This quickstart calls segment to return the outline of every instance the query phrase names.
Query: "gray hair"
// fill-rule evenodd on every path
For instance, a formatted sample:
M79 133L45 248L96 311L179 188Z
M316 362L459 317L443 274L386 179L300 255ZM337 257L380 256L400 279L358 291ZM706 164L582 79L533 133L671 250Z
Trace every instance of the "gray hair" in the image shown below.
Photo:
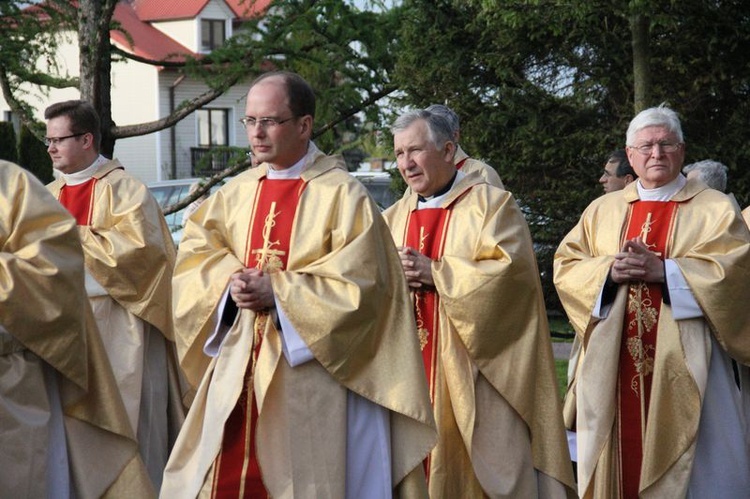
M405 130L418 120L423 120L427 125L429 140L439 149L447 142L455 143L451 126L448 120L439 114L425 110L413 110L405 113L397 118L390 128L391 133L394 135Z
M698 172L698 176L708 187L724 192L726 191L728 167L720 162L712 160L703 160L685 166L682 171L686 174L694 170Z
M453 132L454 136L459 133L460 129L460 122L459 117L453 110L446 106L441 104L433 104L428 107L424 110L442 116L447 119L450 125Z
M654 126L665 127L671 132L676 134L679 142L684 142L683 134L679 118L676 112L669 108L664 103L659 106L650 108L640 112L630 123L626 135L626 145L633 146L633 141L636 133L645 128Z

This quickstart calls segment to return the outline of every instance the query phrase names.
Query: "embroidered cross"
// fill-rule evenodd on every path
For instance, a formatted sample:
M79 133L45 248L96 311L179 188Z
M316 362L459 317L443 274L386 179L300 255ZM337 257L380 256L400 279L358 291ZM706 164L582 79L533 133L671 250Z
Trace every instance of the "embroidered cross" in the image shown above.
M252 254L257 255L257 259L256 268L266 271L280 270L283 265L279 256L284 255L284 251L271 249L275 246L279 245L280 241L271 241L271 232L276 223L275 219L279 214L276 210L276 203L274 200L271 204L269 212L265 218L264 225L262 233L263 237L263 248L252 250Z
M420 253L424 254L425 242L426 240L429 236L429 234L425 234L425 233L423 225L420 229L419 250Z
M652 225L656 222L652 220L652 214L650 211L647 215L646 221L643 223L641 231L641 237L642 241L646 246L647 248L656 247L656 244L649 244L647 240L648 236L652 229ZM661 252L655 252L656 256L661 256Z

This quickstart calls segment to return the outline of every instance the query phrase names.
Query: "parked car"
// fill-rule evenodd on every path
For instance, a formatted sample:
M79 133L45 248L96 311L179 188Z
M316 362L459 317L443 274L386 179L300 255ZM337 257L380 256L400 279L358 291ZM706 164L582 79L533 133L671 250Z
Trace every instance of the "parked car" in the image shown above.
M172 205L186 198L191 192L191 187L205 181L205 179L197 178L179 179L154 182L147 186L163 210ZM177 246L182 236L183 222L183 217L186 208L164 216L165 217L174 242ZM220 183L212 187L211 192L217 190L222 184Z

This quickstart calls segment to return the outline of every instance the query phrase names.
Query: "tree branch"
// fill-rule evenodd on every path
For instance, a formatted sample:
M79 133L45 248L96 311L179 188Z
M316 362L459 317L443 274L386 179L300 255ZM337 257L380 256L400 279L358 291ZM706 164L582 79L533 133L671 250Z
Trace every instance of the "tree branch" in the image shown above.
M384 88L356 106L353 107L348 110L344 111L334 120L327 123L313 133L313 138L317 137L336 126L338 124L346 120L382 98L392 93L399 88L393 84Z
M120 48L113 44L111 44L111 48L112 52L122 56L130 60L148 65L169 68L182 68L186 67L187 63L183 61L155 60L144 57L131 53ZM181 54L174 54L180 57Z
M211 188L228 177L238 174L251 166L252 162L250 158L248 158L235 164L212 176L207 178L196 191L184 198L180 201L164 208L163 212L166 215L176 212L186 207L194 201L198 199L205 194L210 192Z
M12 112L18 116L22 124L32 132L41 141L43 138L34 127L35 123L32 113L28 111L21 101L17 99L13 93L7 73L4 71L0 71L0 87L2 87L3 96Z

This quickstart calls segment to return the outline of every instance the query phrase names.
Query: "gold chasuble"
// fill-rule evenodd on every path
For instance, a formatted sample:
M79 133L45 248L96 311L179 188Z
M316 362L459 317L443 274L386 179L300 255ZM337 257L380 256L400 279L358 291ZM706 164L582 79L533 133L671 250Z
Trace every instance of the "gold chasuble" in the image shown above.
M729 452L716 434L706 440L701 430L717 414L741 412L734 397L717 398L716 392L708 393L714 366L722 366L722 355L734 358L741 364L750 365L750 314L746 313L750 297L750 233L731 199L695 180L689 180L667 201L641 201L635 181L619 191L596 198L584 212L577 226L562 241L555 256L554 279L560 299L582 345L573 396L576 409L575 428L577 436L579 496L596 499L686 497L701 480L718 482L726 480L714 463ZM639 237L663 259L677 266L700 310L694 316L676 319L675 297L666 303L661 286L636 281L617 286L616 295L604 319L592 316L612 265L625 239ZM725 427L724 431L740 440L747 428ZM739 391L731 375L727 393Z
M143 463L87 300L84 285L84 258L74 220L33 175L11 163L0 161L0 401L0 497L147 498L155 494Z
M253 432L254 444L243 444L242 457L231 460L248 464L255 454L265 490L271 498L345 497L347 465L347 399L349 391L387 410L390 423L391 478L395 497L416 497L409 493L425 488L421 464L435 443L436 433L420 353L412 305L397 252L379 212L363 186L347 173L341 158L323 155L311 143L300 181L268 180L266 163L237 175L202 204L189 219L179 249L173 284L178 351L187 378L197 389L195 399L168 462L161 491L161 497L209 497L214 491L218 461L227 462L229 421L238 405L247 404L250 417L238 418L243 427ZM282 333L273 317L240 308L232 324L222 325L222 339L217 352L210 357L203 352L216 331L230 276L244 268L261 266L270 273L276 304L315 358L292 368L284 355Z
M437 208L418 209L418 196L411 192L383 213L397 246L409 246L432 258L433 289L413 293L419 339L423 348L423 371L427 376L440 437L427 462L431 499L469 497L565 497L573 492L572 470L563 428L547 322L530 235L524 218L510 192L489 186L476 174L464 176L454 185Z
M458 145L453 161L457 169L468 175L474 173L480 175L485 182L501 189L505 189L500 177L496 169L480 160L471 157Z
M86 268L113 299L129 312L156 327L166 339L173 340L172 317L169 312L171 295L170 283L175 251L169 231L159 206L143 183L125 173L122 165L116 160L110 160L99 167L88 182L75 186L67 186L61 177L46 187L76 217L84 250Z
M252 353L241 395L225 426L221 452L217 459L217 471L214 477L214 489L212 497L221 498L257 498L266 497L267 493L263 485L259 466L255 453L255 431L258 412L253 393L253 384L255 368L269 314L256 314L253 336ZM291 231L300 195L304 186L302 179L280 180L264 179L260 180L252 212L249 233L250 242L245 259L245 267L258 269L272 273L286 269ZM251 406L248 412L248 400Z
M174 342L171 309L171 279L175 255L174 245L159 205L142 182L126 173L118 161L99 157L92 166L76 175L64 176L46 186L76 220L84 254L86 271L86 290L102 340L134 433L139 437L139 448L154 485L158 491L170 450L185 415Z

